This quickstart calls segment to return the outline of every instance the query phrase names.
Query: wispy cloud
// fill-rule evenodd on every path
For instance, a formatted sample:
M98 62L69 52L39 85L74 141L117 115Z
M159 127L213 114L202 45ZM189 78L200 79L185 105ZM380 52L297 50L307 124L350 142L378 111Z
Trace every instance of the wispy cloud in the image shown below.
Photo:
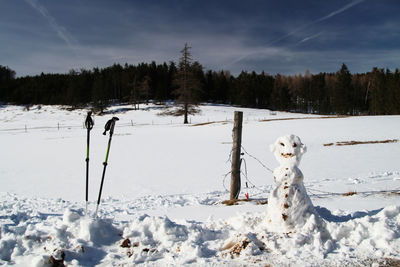
M366 0L356 0L330 13L307 24L303 25L288 33L282 36L267 43L266 46L270 46L285 39L298 33L304 30L304 29L308 29L311 26L321 22L329 19L335 16L344 12L352 7L361 3L365 1ZM256 53L256 51L249 54L245 54L241 56L239 56L234 60L230 63L224 66L224 68L229 67L235 64L252 55L258 54L258 50ZM298 43L302 43L307 41L313 38L315 38L320 34L316 35L315 35L305 38Z
M24 1L28 4L43 16L47 21L53 30L57 33L58 37L62 39L69 47L73 49L76 47L77 43L76 39L63 27L57 23L55 19L48 11L44 6L40 4L38 0L26 0Z

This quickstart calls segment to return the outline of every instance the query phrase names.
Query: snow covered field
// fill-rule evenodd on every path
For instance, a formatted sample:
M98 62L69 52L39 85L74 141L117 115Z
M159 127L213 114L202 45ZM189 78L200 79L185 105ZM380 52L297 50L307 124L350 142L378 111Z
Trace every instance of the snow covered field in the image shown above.
M119 116L113 138L98 219L84 217L86 137L86 131L83 127L86 110L69 111L53 106L32 107L29 111L17 106L0 106L0 134L2 150L0 157L0 265L31 266L51 266L50 262L63 258L66 266L131 266L139 264L154 266L192 265L197 266L290 266L326 266L395 264L400 255L400 195L396 191L400 192L399 142L342 146L324 145L345 141L379 141L400 139L400 116L375 116L336 118L323 118L319 116L278 112L274 116L267 110L243 109L224 106L201 105L201 114L191 117L191 125L183 125L181 117L159 116L165 106L143 105L139 111L131 110L131 106L116 106L108 110L109 114L95 117L95 126L91 133L89 209L94 212L107 145L108 137L102 135L105 122L113 116ZM289 133L297 134L307 147L300 166L308 193L320 216L325 219L329 237L322 236L312 217L301 231L282 235L268 231L265 201L273 183L273 176L270 170L279 166L268 147L276 138ZM230 175L225 176L230 170L229 156L232 146L233 113L236 109L244 112L243 138L244 158L241 199L247 191L254 202L241 202L235 206L225 206L220 202L229 198Z

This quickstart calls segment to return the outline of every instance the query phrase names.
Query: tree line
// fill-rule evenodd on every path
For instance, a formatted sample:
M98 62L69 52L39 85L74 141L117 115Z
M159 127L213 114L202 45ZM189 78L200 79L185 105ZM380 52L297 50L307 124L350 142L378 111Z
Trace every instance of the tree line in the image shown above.
M308 70L304 74L292 75L271 74L242 71L238 76L231 75L228 71L204 70L200 63L196 62L190 63L190 79L196 83L196 102L207 102L234 105L243 107L264 108L275 110L308 113L327 114L359 115L364 114L377 115L400 114L400 72L398 68L394 71L374 67L370 72L358 74L352 74L344 63L337 72L312 74ZM182 100L182 94L177 93L182 86L182 80L177 82L177 77L184 75L182 71L182 61L177 65L173 62L159 64L152 62L135 65L127 64L123 65L117 64L104 68L72 70L65 74L42 74L37 76L15 77L15 72L8 67L0 66L0 102L27 105L34 104L57 104L78 107L89 104L97 108L101 111L111 103L130 103L136 107L140 103L146 102L150 100L161 102L168 100Z

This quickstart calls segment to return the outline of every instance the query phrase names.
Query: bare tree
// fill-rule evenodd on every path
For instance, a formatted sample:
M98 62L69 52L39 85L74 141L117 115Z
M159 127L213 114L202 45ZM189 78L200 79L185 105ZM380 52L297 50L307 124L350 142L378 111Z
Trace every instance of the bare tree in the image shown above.
M195 76L196 72L202 71L202 66L197 62L192 63L192 56L190 52L191 46L190 48L186 42L184 47L181 51L181 57L179 63L178 69L175 77L174 82L177 88L173 93L177 96L177 102L182 105L179 113L182 113L184 116L184 124L188 124L188 114L194 111L194 106L198 104L199 98L200 88L200 84L199 79Z

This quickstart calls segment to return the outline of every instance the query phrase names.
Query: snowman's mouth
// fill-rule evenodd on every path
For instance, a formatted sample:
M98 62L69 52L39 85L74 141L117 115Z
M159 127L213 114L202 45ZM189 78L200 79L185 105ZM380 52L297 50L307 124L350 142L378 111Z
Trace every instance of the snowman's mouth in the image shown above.
M291 158L295 155L292 153L281 153L281 156L285 158Z

